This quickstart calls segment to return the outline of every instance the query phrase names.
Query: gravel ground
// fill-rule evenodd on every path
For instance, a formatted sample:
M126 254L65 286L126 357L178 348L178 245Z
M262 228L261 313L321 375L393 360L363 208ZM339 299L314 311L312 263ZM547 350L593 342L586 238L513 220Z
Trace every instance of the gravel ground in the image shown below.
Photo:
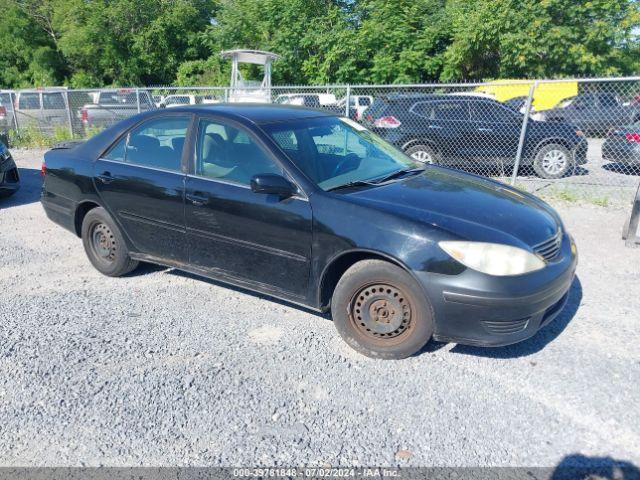
M38 201L40 180L38 172L42 151L15 151L23 179L23 190L0 206L0 466L153 465L260 465L555 466L568 459L586 464L615 460L640 465L640 376L638 313L640 309L640 249L625 249L619 235L629 210L570 204L557 205L580 250L581 260L567 307L556 321L528 341L512 347L483 349L431 342L422 353L404 361L380 361L362 357L344 345L327 317L169 269L145 266L124 279L102 277L87 261L79 239L48 221Z

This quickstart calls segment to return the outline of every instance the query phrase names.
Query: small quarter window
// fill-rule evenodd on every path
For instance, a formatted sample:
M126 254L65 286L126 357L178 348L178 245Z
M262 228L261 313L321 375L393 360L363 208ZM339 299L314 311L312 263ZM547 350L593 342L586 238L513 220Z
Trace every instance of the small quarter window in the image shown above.
M103 158L110 160L117 161L125 161L126 143L128 139L128 135L126 135L111 148L108 152Z

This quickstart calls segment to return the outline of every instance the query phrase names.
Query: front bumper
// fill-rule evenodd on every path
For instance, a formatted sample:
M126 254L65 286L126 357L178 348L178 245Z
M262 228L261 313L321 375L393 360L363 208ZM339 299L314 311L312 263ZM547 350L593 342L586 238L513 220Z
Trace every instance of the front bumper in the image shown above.
M588 141L585 139L583 137L574 149L573 153L574 157L574 161L576 165L583 165L587 163Z
M573 253L570 237L565 232L559 255L543 269L534 273L513 277L493 277L468 269L458 275L447 275L428 273L417 273L434 309L436 323L434 336L435 340L480 346L503 346L525 340L556 318L567 302L577 263L577 255Z
M10 156L9 159L0 163L0 196L7 196L16 192L20 187L20 179L18 169Z

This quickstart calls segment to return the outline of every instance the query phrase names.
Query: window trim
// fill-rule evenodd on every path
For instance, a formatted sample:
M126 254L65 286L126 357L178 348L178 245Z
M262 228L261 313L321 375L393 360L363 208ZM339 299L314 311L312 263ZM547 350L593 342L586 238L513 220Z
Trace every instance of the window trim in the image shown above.
M133 125L128 128L106 147L96 160L107 161L120 164L133 166L186 175L187 171L188 156L190 147L190 141L193 131L195 114L186 112L168 112L161 110L141 119ZM185 140L181 157L180 170L174 170L164 169L157 167L153 167L130 162L126 162L126 158L122 161L104 158L124 137L126 137L125 148L125 153L128 145L130 134L140 126L147 122L165 118L167 117L183 117L188 118L189 122L185 135Z

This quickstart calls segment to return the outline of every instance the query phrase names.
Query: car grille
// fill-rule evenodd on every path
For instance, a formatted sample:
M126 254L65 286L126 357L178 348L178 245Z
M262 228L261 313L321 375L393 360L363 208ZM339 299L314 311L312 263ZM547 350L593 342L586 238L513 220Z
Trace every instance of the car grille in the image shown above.
M562 238L562 234L560 230L554 236L547 240L533 247L534 252L543 257L546 261L550 261L558 255L561 246Z
M526 329L530 319L530 317L526 318L512 321L482 321L480 322L482 325L489 333L501 335L505 335L517 333Z

